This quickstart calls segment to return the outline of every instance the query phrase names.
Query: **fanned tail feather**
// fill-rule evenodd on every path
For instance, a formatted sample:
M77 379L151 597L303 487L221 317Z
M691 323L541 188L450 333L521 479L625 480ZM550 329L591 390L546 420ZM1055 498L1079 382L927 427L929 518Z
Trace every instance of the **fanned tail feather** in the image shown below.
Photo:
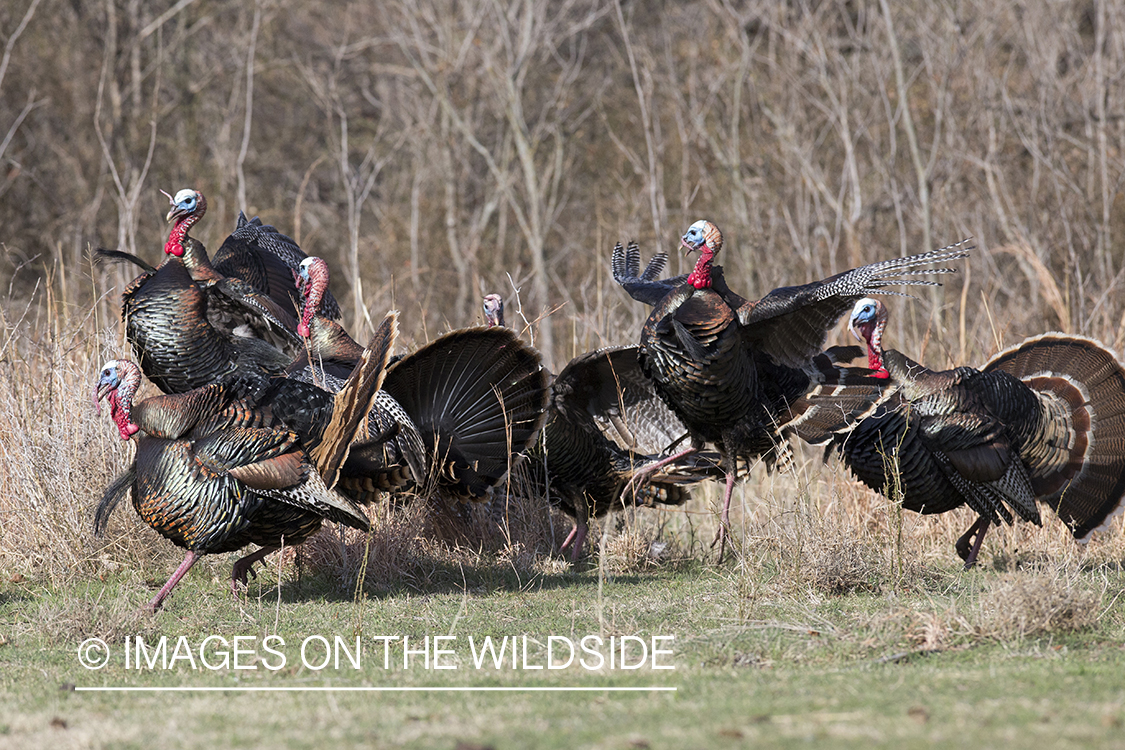
M1036 438L1028 441L1023 457L1029 468L1033 488L1040 499L1050 505L1070 528L1077 539L1085 539L1091 532L1105 527L1111 518L1122 511L1125 498L1125 370L1115 355L1096 340L1050 332L1028 340L993 357L982 370L1009 372L1036 392L1047 415Z
M956 269L947 267L928 269L919 267L968 257L970 250L975 249L970 243L971 237L957 243L935 250L906 257L890 259L865 266L862 270L872 275L868 278L862 280L863 293L878 293L899 296L909 296L900 292L884 291L887 286L941 286L940 282L911 278L915 276L956 273Z
M644 281L654 281L664 269L668 259L668 254L662 251L655 254L650 260L645 269L639 277ZM639 248L635 242L630 242L629 247L630 251L637 254L639 260Z
M546 371L542 368L538 352L521 342L509 328L469 328L447 334L398 362L389 370L384 388L410 416L437 464L437 482L456 494L482 498L489 488L501 480L542 426L548 393Z

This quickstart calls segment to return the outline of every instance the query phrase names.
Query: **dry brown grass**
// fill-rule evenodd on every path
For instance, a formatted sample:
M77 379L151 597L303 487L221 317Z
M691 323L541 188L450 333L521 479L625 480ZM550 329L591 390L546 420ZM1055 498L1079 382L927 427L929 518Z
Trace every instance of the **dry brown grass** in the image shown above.
M1007 640L1067 633L1088 629L1096 622L1102 603L1101 593L1090 590L1085 582L1079 579L1075 570L1062 567L1054 567L1046 571L1025 573L1007 573L991 583L981 599L976 623L980 635L998 640Z
M3 311L0 393L0 538L0 566L7 570L30 572L54 578L90 574L105 560L135 565L151 557L148 548L154 535L139 535L144 543L124 543L118 518L103 545L92 538L91 523L93 509L104 487L127 465L132 448L113 438L107 419L97 415L90 396L97 369L114 349L115 325L103 329L91 316L69 317L49 301L34 307Z
M129 507L119 508L102 540L91 536L91 513L103 489L131 458L132 447L119 441L106 418L95 414L89 395L97 366L120 351L116 322L104 324L90 316L66 315L47 299L37 306L4 311L0 388L0 482L0 572L52 584L129 571L139 582L163 581L182 553L142 524ZM770 474L759 468L737 491L732 516L736 549L732 573L749 603L775 597L832 597L864 592L893 596L898 592L937 596L959 579L952 544L974 518L966 509L930 518L908 513L852 481L834 459L824 466L819 450L799 450L792 471ZM337 582L342 595L355 596L359 580L366 591L377 594L401 587L422 590L463 580L471 570L488 580L488 571L513 571L522 580L565 573L571 565L553 552L573 521L548 507L542 498L505 497L501 490L492 501L452 512L433 499L379 504L368 510L374 526L370 536L329 526L298 550L287 550L269 563L284 579L315 571ZM1027 637L1087 626L1100 598L1089 593L1088 572L1125 561L1125 544L1120 519L1087 546L1076 545L1059 519L1046 514L1043 529L1024 524L991 530L982 553L981 569L1006 572L995 592L978 592L980 607L937 606L902 614L893 627L921 645L947 644L964 638ZM591 553L607 575L638 573L687 560L711 560L721 486L703 485L684 508L637 509L595 521L589 536ZM104 631L133 626L109 611L52 613L52 619Z

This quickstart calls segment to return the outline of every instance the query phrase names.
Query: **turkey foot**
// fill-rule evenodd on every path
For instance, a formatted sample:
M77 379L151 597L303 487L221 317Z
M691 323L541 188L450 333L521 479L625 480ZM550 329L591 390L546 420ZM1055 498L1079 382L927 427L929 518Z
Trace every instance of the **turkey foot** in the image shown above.
M238 582L248 588L248 574L256 579L257 575L253 568L253 564L260 561L269 554L275 551L280 547L263 547L255 552L241 558L234 563L231 576L231 587L232 593L235 597L239 596Z
M983 539L990 526L989 520L982 516L955 542L955 547L958 554L964 561L964 569L968 570L975 566Z
M559 551L564 552L569 547L571 551L570 558L572 563L577 563L580 559L588 530L586 522L577 522L568 536L560 546Z
M636 471L622 490L620 497L635 502L635 498L645 480L659 469L699 450L694 447L690 447L680 452L667 457Z
M724 557L727 540L727 536L730 524L729 519L729 510L732 498L735 479L735 475L733 471L727 471L726 484L724 498L724 502L719 529L710 547L714 548L715 544L719 544L720 549L717 564L722 564Z

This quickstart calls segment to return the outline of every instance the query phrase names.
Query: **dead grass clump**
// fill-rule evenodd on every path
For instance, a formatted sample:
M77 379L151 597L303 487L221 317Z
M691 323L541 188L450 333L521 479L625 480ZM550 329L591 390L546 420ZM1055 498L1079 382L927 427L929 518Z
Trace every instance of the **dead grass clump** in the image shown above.
M789 516L792 522L779 525L781 568L792 572L781 577L801 589L808 587L819 593L829 595L879 591L893 578L893 570L875 536L837 509L830 509L825 512L810 504L804 504Z
M607 572L613 574L631 572L653 567L659 564L652 551L654 542L649 529L631 523L620 532L607 534L600 548L601 560Z
M495 489L492 499L486 502L469 504L475 546L494 551L505 550L518 544L534 555L551 555L570 529L571 520L551 509L546 498L532 495L518 494L502 484Z
M28 614L27 622L34 627L35 635L45 635L49 641L69 643L96 636L109 643L122 643L125 636L147 635L156 633L161 624L159 620L138 605L135 596L110 595L102 592L91 602L88 596L66 595L40 598L37 610ZM140 584L129 584L136 590L141 590Z
M423 538L419 532L424 523L427 508L421 503L406 504L394 509L385 504L367 509L372 528L370 534L336 525L328 525L304 543L293 555L299 554L303 569L340 581L342 588L354 589L356 581L362 577L365 586L383 590L396 584L418 567L420 558L425 556Z
M1081 631L1094 625L1100 606L1100 596L1083 585L1074 577L1060 571L1050 572L1004 574L990 586L981 598L977 628L981 636L1003 640L1016 639Z
M454 578L460 585L467 569L491 569L495 572L514 570L518 576L527 577L543 573L541 562L549 546L549 526L544 513L538 515L515 498L501 506L496 502L454 506L439 506L436 502L411 498L405 502L384 501L368 510L372 525L370 535L351 529L329 526L305 542L300 549L300 558L305 568L340 581L343 588L354 591L359 580L365 590L386 591L402 585L423 588L443 578Z
M976 640L977 632L972 624L957 607L956 603L951 602L948 606L937 609L912 610L908 612L906 632L907 639L918 649L926 651L938 651Z
M878 591L887 572L881 554L872 546L845 533L833 533L805 539L804 549L805 565L808 582L815 590L828 594L845 594L858 591Z

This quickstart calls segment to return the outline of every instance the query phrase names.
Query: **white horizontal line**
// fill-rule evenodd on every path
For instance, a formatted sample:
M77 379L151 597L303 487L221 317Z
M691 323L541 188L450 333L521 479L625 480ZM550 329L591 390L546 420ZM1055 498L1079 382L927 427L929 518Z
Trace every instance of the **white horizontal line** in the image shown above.
M214 692L225 691L248 692L675 692L679 688L673 687L473 687L322 687L312 686L306 687L286 686L270 687L266 686L254 687L175 686L171 687L109 687L75 687L74 691L93 692Z

